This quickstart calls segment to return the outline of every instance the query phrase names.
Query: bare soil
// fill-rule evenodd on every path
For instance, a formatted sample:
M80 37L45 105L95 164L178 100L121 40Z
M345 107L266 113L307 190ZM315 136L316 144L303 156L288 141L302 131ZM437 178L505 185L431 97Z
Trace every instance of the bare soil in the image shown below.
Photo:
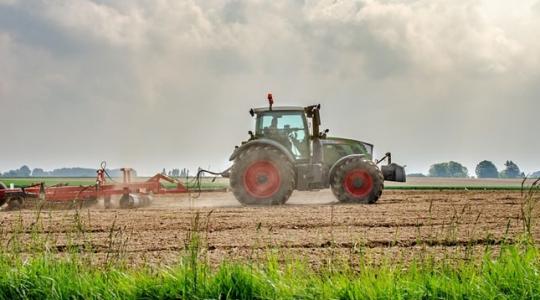
M324 265L336 259L347 260L367 259L373 261L392 260L410 260L420 256L431 255L437 258L458 257L469 259L471 255L481 255L488 248L496 251L501 243L515 241L523 232L522 208L523 198L520 192L509 191L386 191L375 205L345 205L337 203L329 190L316 192L295 192L287 204L282 206L243 207L227 192L205 193L196 198L186 195L170 198L156 198L150 207L134 209L103 209L102 204L79 210L45 210L25 209L15 212L0 212L3 251L13 250L16 240L18 249L28 256L46 247L61 255L74 252L90 256L100 262L121 257L131 264L171 265L179 260L194 230L198 232L205 255L212 264L227 260L263 260L270 252L280 259L303 259L314 265ZM540 228L534 224L532 232L536 240L540 240ZM531 215L537 218L540 213L536 208Z

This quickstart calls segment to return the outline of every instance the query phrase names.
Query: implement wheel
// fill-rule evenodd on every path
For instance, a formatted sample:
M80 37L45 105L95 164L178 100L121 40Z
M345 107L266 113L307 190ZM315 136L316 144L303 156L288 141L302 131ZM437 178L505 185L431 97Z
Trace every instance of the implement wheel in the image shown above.
M384 180L383 175L379 168L371 161L363 158L353 157L338 166L332 178L330 178L331 189L335 196L340 202L349 203L356 203L373 204L378 200L382 193L384 186Z
M20 196L14 196L16 197L11 197L8 201L8 210L17 210L21 209L23 205L24 197Z
M243 204L248 205L275 205L284 204L293 192L295 185L295 174L292 164L284 154L279 150L270 146L254 146L245 150L239 154L234 163L230 173L230 184L233 192L237 200Z
M7 198L5 194L5 190L7 189L6 185L2 182L0 182L0 206L4 205L7 201Z

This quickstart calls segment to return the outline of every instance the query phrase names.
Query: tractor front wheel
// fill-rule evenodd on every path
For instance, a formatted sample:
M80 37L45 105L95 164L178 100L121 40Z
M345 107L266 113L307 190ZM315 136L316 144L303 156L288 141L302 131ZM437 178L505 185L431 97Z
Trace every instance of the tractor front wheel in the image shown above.
M295 185L295 173L292 165L284 154L276 148L269 146L254 146L245 150L239 154L234 163L230 173L230 184L233 192L237 200L243 204L248 205L275 205L284 204L293 192Z
M345 203L358 203L371 204L376 202L381 195L384 187L384 180L383 175L379 168L370 160L358 157L354 157L339 165L330 181L332 191L338 200Z

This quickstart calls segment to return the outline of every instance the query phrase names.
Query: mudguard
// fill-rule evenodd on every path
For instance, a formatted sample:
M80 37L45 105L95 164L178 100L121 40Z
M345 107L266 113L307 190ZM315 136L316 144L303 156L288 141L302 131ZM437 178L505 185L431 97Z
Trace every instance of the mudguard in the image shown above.
M380 167L382 173L385 181L406 182L406 177L404 167L394 163ZM346 156L339 159L330 169L328 178L333 178L335 171L339 165L343 163L350 158L355 157L360 157L367 158L366 155L360 154L354 154Z
M342 164L346 161L351 158L357 157L361 158L365 158L368 157L364 154L353 154L349 155L342 157L334 163L330 169L328 175L328 179L333 178L335 172L338 166Z
M273 140L269 139L261 138L262 139L258 139L252 140L235 149L231 156L230 155L229 161L233 161L238 155L246 149L252 146L260 145L265 146L271 146L283 152L290 162L294 163L294 158L292 154L283 145Z

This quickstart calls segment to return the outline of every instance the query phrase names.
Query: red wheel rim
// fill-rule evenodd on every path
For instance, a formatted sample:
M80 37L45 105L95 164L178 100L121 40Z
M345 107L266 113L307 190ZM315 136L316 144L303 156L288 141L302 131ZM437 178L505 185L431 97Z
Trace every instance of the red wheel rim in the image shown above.
M257 161L249 165L244 174L243 180L245 189L252 197L259 198L268 198L275 194L280 189L281 180L278 168L270 161Z
M343 183L345 190L350 194L355 197L361 197L365 196L371 192L373 188L373 179L367 171L358 169L351 171L347 173Z

